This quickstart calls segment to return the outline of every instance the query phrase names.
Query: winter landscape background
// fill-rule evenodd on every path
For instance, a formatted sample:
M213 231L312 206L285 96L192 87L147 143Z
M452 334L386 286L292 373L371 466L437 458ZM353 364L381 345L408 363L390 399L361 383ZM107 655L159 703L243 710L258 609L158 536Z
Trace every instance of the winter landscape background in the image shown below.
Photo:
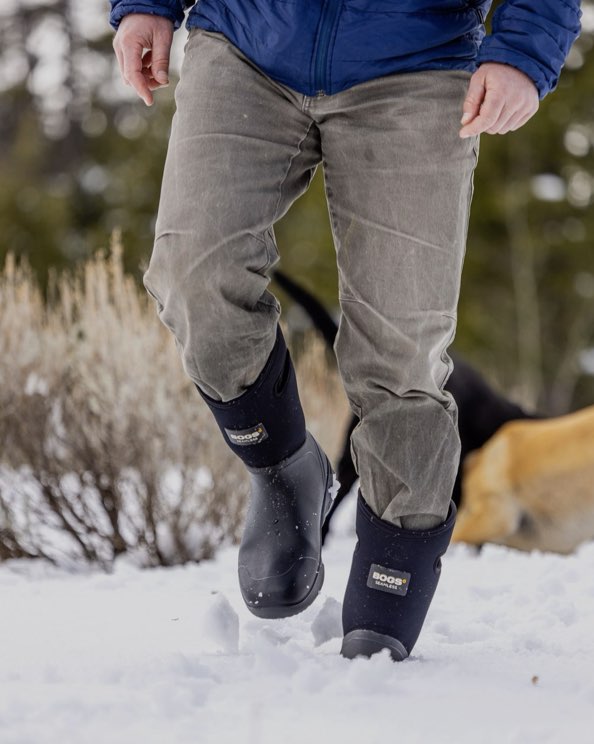
M191 742L359 741L536 743L591 742L594 707L592 619L594 615L594 544L584 544L572 556L519 552L488 544L481 552L458 544L445 556L443 576L424 631L411 659L395 667L386 656L348 662L340 657L340 607L354 542L353 498L339 510L325 552L326 582L320 598L304 614L285 621L257 621L243 607L235 574L246 493L245 472L220 444L214 423L182 371L173 342L138 282L148 259L175 85L158 93L158 104L147 110L118 79L104 0L5 0L0 4L0 416L0 744ZM572 51L558 90L543 103L538 116L517 134L482 139L455 348L499 390L531 410L556 416L594 403L594 3L584 1L583 33ZM283 320L294 356L309 427L336 463L349 412L333 360L301 311L272 285L283 302ZM312 187L277 227L282 269L309 289L336 315L336 268L319 172ZM177 33L173 67L177 71L186 32Z

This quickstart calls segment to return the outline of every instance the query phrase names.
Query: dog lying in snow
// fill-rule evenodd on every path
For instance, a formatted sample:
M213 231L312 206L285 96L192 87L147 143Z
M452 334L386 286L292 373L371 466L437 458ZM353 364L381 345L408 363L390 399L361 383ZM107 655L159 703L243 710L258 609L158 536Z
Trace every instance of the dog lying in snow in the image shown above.
M594 538L594 405L574 413L551 419L535 421L515 421L507 423L477 452L465 460L461 504L452 540L479 544L493 542L524 550L537 550L571 553L581 542Z
M511 420L532 418L533 416L491 389L480 375L468 364L456 357L454 369L446 385L446 389L453 395L458 407L458 425L461 442L461 464L469 453L483 446L504 423ZM337 331L337 324L318 300L291 279L278 270L273 275L276 282L289 296L303 308L325 340L328 346L332 349ZM343 499L351 490L357 478L350 451L350 436L359 420L353 415L345 436L342 453L337 466L337 477L341 485L326 523L324 535L327 531L334 512ZM459 469L453 493L453 499L459 506L461 498L461 469Z

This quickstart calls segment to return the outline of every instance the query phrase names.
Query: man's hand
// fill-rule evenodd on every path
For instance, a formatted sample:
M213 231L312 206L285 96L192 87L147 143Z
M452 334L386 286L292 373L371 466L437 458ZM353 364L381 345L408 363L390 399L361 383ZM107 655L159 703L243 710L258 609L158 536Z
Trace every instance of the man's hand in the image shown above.
M483 63L472 76L463 108L460 136L464 138L484 132L491 134L503 134L520 128L535 114L539 106L539 98L537 89L533 81L525 74L512 66L496 63Z
M152 91L169 83L168 75L170 51L173 37L173 24L170 20L156 15L142 14L131 14L124 17L114 38L113 44L124 83L132 86L148 107L153 103Z

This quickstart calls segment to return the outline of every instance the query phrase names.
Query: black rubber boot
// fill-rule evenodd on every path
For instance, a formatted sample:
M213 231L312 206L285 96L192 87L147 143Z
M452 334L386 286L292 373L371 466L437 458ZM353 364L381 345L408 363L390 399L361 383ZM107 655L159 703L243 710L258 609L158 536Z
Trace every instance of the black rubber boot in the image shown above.
M304 610L314 601L323 584L324 569L321 557L323 525L338 487L329 461L311 434L307 431L306 441L298 451L277 465L261 468L248 468L251 478L251 497L239 553L239 582L244 601L252 613L263 618L279 618L291 616Z
M239 580L241 592L249 610L261 618L279 618L294 615L308 607L320 591L325 576L321 558L322 528L338 487L329 460L306 428L293 365L279 325L275 345L258 379L240 396L228 402L215 401L197 388L213 413L228 445L244 462L251 476L250 501L239 553Z
M343 605L343 624L344 636L341 652L344 657L370 656L385 649L389 650L393 660L400 661L408 657L416 643L438 583L441 567L441 556L446 552L454 527L456 508L452 501L446 522L430 530L405 530L378 518L372 511L359 493L356 525L358 540L355 550Z

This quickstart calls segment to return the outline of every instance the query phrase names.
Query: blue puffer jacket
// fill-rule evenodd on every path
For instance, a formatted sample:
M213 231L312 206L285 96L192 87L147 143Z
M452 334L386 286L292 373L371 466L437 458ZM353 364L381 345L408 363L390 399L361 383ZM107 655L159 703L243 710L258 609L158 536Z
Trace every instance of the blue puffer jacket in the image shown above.
M332 94L369 79L397 72L433 69L462 69L472 71L482 62L491 61L509 64L523 71L535 82L541 98L554 88L568 52L580 29L580 0L504 0L494 14L491 35L484 37L484 21L493 0L199 0L189 14L188 25L222 33L269 76L304 94L312 96L320 92ZM167 17L178 27L183 21L184 9L193 4L193 0L111 0L111 23L116 28L123 16L132 13L150 13Z

